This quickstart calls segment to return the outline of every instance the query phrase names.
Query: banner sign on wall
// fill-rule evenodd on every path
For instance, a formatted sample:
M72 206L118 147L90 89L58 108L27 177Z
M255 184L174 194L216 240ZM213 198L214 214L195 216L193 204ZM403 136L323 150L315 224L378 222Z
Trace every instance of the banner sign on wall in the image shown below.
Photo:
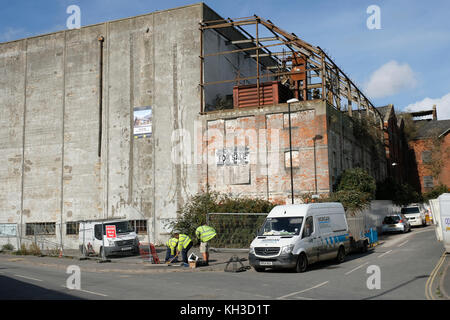
M143 107L134 107L134 138L146 138L152 135L152 106L145 106Z

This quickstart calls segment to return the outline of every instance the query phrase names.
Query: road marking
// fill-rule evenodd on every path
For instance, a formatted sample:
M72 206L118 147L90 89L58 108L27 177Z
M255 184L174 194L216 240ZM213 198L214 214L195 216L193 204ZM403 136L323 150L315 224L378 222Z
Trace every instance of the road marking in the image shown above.
M90 291L81 289L71 289L63 285L62 287L67 289L70 290L79 291L92 294L95 295L104 296L102 297L106 297L109 296L101 293L99 293Z
M302 291L295 292L278 298L276 299L282 299L295 295L309 291L320 287L325 285L330 281L326 281L310 288L302 290ZM307 298L301 297L302 299L306 299Z
M441 257L437 264L431 273L426 283L425 288L425 295L428 301L429 300L434 300L436 299L433 294L432 289L432 285L436 276L438 273L438 271L444 262L446 258L446 252L444 252Z
M384 253L377 257L379 258L383 257L383 256L388 254L392 252L394 250L390 250Z
M365 263L351 270L344 274L347 275L359 269L368 264L368 262Z
M407 243L408 242L410 241L408 240L406 240L406 241L398 245L398 247L400 247Z
M21 275L15 274L15 276L27 279L36 281L43 282L43 280L34 278Z

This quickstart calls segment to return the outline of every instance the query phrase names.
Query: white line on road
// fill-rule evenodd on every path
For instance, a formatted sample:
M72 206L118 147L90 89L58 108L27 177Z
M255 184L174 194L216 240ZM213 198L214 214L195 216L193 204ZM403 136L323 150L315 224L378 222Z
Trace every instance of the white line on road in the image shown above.
M406 241L398 245L398 247L400 247L407 243L408 242L410 241L408 240L406 240Z
M295 295L309 291L313 289L319 288L319 287L323 286L329 282L330 281L326 281L310 288L302 290L302 291L295 292L278 298L276 299L282 299ZM302 299L306 299L304 298L302 297Z
M344 274L347 275L359 269L368 264L368 262L365 263L351 270Z
M390 250L384 253L377 257L379 258L383 257L383 256L388 254L392 252L394 250Z
M34 278L21 275L15 274L15 276L27 279L36 281L43 282L43 280Z
M90 291L81 289L71 289L65 286L61 286L64 288L69 289L67 290L72 290L79 291L92 294L101 296L106 297L107 297L107 295L100 293Z

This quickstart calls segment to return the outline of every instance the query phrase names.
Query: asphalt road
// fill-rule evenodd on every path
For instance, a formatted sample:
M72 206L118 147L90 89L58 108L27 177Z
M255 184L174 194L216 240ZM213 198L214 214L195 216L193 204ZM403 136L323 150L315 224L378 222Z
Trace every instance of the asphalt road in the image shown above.
M311 266L306 273L299 274L287 271L267 271L259 274L253 270L239 273L233 273L213 271L197 272L161 272L144 274L97 272L81 271L81 290L73 290L66 287L69 274L62 268L54 268L38 265L20 263L20 259L0 258L0 299L99 299L197 300L276 300L379 299L428 300L427 291L430 278L444 251L442 245L436 241L434 228L415 228L411 233L391 236L385 243L366 253L349 255L344 263L322 262ZM379 270L380 277L379 288L368 289L367 281L373 274L367 272L368 268ZM429 292L435 292L434 286ZM79 262L74 260L75 265Z

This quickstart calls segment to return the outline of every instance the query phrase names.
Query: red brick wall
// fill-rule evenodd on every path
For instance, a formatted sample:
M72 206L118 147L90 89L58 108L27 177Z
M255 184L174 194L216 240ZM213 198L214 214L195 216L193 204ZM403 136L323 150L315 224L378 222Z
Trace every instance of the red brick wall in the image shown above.
M432 143L430 139L427 140L415 140L410 142L410 146L414 151L416 161L418 176L420 183L420 188L422 193L430 191L430 188L426 188L424 185L424 177L429 176L433 176L429 168L425 162L424 164L422 157L423 151L431 150L431 145ZM450 134L447 134L444 138L441 147L441 158L443 165L439 179L433 178L433 185L444 184L450 187Z
M212 190L223 192L259 197L280 203L290 202L291 190L291 182L289 154L289 119L286 107L280 109L266 108L261 112L256 109L236 118L229 118L229 114L223 113L206 120L207 134L207 148L202 152L207 154L208 168L207 173L202 175L202 185L208 184ZM317 109L291 110L291 133L292 139L294 192L297 197L300 193L315 192L313 136L322 135L323 139L316 142L316 159L317 183L319 192L329 192L329 181L327 143L326 115L323 111L323 103ZM216 150L222 148L230 149L234 147L248 147L250 156L248 165L229 166L217 165L216 156Z

